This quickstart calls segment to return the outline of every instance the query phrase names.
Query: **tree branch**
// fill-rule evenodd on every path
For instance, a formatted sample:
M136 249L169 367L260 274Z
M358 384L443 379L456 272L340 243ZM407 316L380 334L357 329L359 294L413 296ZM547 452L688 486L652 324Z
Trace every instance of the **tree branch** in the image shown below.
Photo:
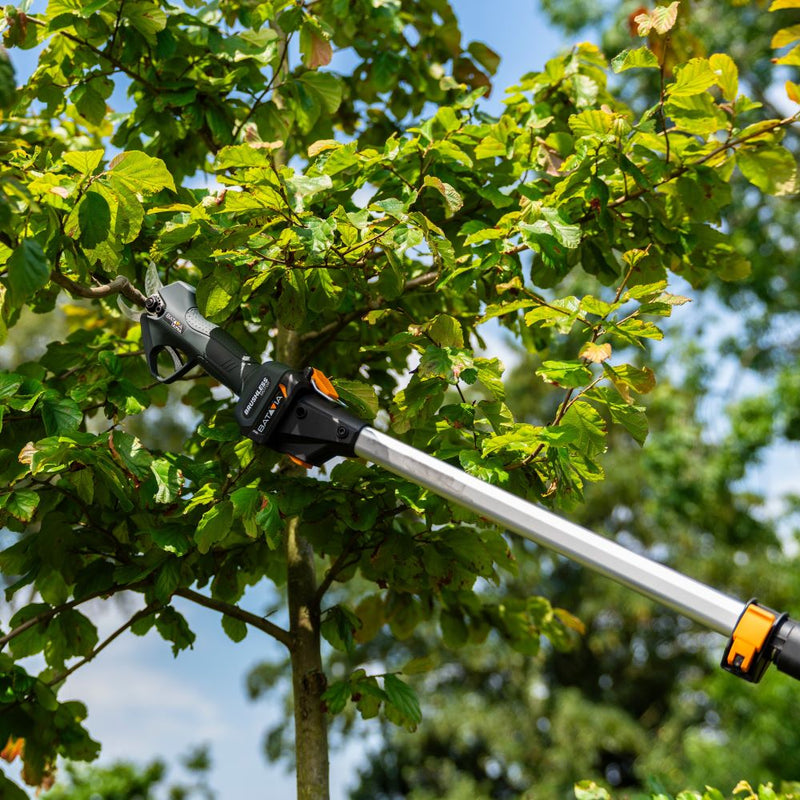
M693 168L704 164L726 150L733 149L746 142L763 134L782 127L786 127L798 121L799 113L783 119L775 120L773 124L756 130L746 136L726 141L696 161L681 166L674 172L648 187L642 187L631 193L627 193L607 203L607 209L616 208L653 191L659 187L680 177ZM503 251L503 255L515 255L530 248L528 244L521 244ZM574 221L573 225L586 222L593 216L595 212L591 211Z
M336 577L345 566L352 554L353 548L360 535L359 532L354 532L354 534L349 538L342 551L327 571L323 579L317 588L315 596L315 601L317 605L321 604L322 599L331 586Z
M126 277L118 276L108 284L104 284L94 287L88 287L73 281L57 269L51 273L51 280L75 296L94 299L108 296L114 294L121 294L126 298L140 307L144 307L146 298L139 290L134 287Z
M75 599L42 612L31 618L18 626L0 638L0 651L9 642L29 629L40 623L48 620L62 612L68 610L98 597L111 595L123 591L136 591L134 590L142 584L136 584L131 586L117 587L93 593L85 597L79 599Z
M189 589L177 589L175 594L205 607L227 615L244 622L268 634L283 644L291 651L293 645L293 639L287 631L262 617L258 616L235 605L218 600Z
M92 652L64 672L47 682L47 685L51 687L62 682L81 667L93 660L96 656L138 620L143 617L150 614L160 603L151 603L139 611L135 614L95 648Z

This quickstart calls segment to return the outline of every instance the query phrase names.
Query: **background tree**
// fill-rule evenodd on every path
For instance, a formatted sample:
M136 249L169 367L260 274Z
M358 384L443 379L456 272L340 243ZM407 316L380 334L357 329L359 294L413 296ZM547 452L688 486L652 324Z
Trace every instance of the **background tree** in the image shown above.
M687 633L680 620L646 603L635 603L609 584L567 564L542 565L539 555L525 586L534 585L555 603L576 611L589 630L578 649L531 668L525 681L512 653L498 650L472 659L443 654L449 666L418 737L387 732L393 757L385 765L373 760L354 796L393 796L419 786L419 796L458 796L461 791L495 796L522 791L536 775L545 774L553 790L566 792L576 778L588 774L616 785L696 786L708 784L729 788L744 774L754 782L796 778L799 765L773 756L794 752L791 732L783 723L786 706L797 701L796 688L770 679L757 691L729 684L701 640ZM670 354L673 382L650 396L648 415L653 431L640 458L618 441L605 460L607 480L587 492L587 504L576 514L589 526L656 548L658 557L738 595L749 593L742 578L788 599L797 593L797 582L775 583L776 564L788 561L782 546L791 530L794 505L754 492L751 476L771 444L793 439L795 367L791 291L782 275L794 276L794 206L755 196L743 175L733 174L731 203L721 213L740 250L754 261L747 281L727 282L708 275L709 288L737 311L739 324L729 323L719 305L696 294L708 322L691 330ZM794 51L783 30L790 12L767 14L764 6L701 2L682 6L677 28L671 31L672 58L721 52L736 55L742 79L767 106L786 105L775 82L773 43L781 43L782 63L793 64ZM638 4L544 4L552 19L573 34L589 26L601 26L605 51L610 58L632 41ZM516 414L538 420L548 415L547 398L532 390L529 377L535 366L528 358L519 369L519 391L509 388L509 403ZM639 108L659 102L658 72L626 72L621 91ZM563 759L564 744L579 735L585 760ZM762 396L741 397L741 385L763 390L764 375L778 377ZM714 323L736 331L719 352ZM495 735L510 728L525 730L517 739ZM486 687L490 678L503 688L494 694ZM417 646L432 652L437 645L430 640ZM726 405L737 393L741 401L726 411ZM786 147L796 148L790 130ZM684 347L688 358L675 356Z
M3 373L2 520L18 539L0 555L0 570L13 579L6 597L32 591L2 634L0 739L23 751L25 780L34 786L49 778L56 754L91 760L98 748L82 725L87 709L63 698L70 676L126 631L157 630L179 652L195 637L171 601L178 596L217 611L234 642L254 627L286 646L293 692L298 797L327 797L327 719L348 709L414 728L422 714L406 676L430 666L394 648L379 667L358 663L335 681L323 670L320 638L347 652L389 632L402 641L422 626L437 626L447 644L503 640L524 657L538 653L542 634L561 647L580 623L527 588L515 597L489 587L518 568L500 531L412 485L355 461L337 465L321 483L239 437L229 396L202 375L177 391L203 421L181 449L169 450L135 419L169 397L143 366L138 330L117 312L114 293L137 305L151 258L165 281L183 278L196 285L201 310L257 353L298 365L314 359L356 410L421 448L531 499L574 510L588 485L601 479L608 434L617 424L641 444L649 428L638 398L655 388L653 362L632 357L638 344L663 337L653 318L669 316L682 299L666 291L668 269L699 284L713 276L743 277L745 261L719 227L736 166L757 188L782 195L794 190L794 160L779 141L795 116L767 119L739 90L735 63L722 53L677 64L657 104L641 114L607 88L608 64L595 46L581 45L514 87L499 120L482 111L478 102L498 57L480 42L463 47L452 10L443 2L224 3L179 9L149 0L78 5L53 0L44 15L11 8L3 21L6 47L44 46L37 71L20 91L12 91L4 63L0 229L4 328L12 331L24 308L48 314L63 293L93 301L63 341L52 341L43 357ZM551 414L536 425L513 417L498 360L481 354L480 326L491 322L509 330L538 361L534 380L548 396ZM641 15L641 32L656 38L615 58L613 69L665 71L663 43L676 21L678 3ZM103 642L79 605L125 592L141 594L140 608ZM269 580L285 595L283 615L270 620L240 606L245 587ZM346 76L329 70L335 45L357 62ZM131 112L108 113L116 82L132 98ZM596 279L578 295L565 293L563 280L579 272ZM32 676L23 659L41 653L47 666ZM358 588L358 597L334 594L336 583ZM197 188L197 173L214 188Z

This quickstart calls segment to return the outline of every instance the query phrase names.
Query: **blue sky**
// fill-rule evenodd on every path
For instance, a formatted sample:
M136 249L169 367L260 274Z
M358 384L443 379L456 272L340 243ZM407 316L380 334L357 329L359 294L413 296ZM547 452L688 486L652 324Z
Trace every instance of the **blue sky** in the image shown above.
M173 658L169 645L152 633L142 639L126 633L96 659L73 675L61 692L61 698L80 698L90 707L87 725L93 737L103 743L101 764L123 758L143 763L157 757L173 762L196 744L210 744L213 767L210 780L220 800L237 800L256 795L276 800L295 797L294 780L281 766L269 765L263 755L263 734L282 717L282 709L263 701L254 704L247 699L244 682L247 671L262 660L282 656L281 648L259 633L251 632L243 642L235 646L222 631L217 613L180 601L175 604L185 614L198 639L193 649ZM457 0L452 4L460 20L465 42L476 40L485 42L503 56L489 108L499 112L504 87L512 84L525 72L539 68L564 45L561 37L547 26L535 0ZM364 761L366 742L357 738L342 751L331 753L331 783L333 800L344 800L358 764ZM137 607L133 598L129 610L110 603L94 605L88 613L100 622L101 636L114 630ZM248 594L243 605L257 613L263 613L271 600L267 591L256 588ZM10 51L20 79L35 67L35 53ZM32 10L40 10L45 3L37 2ZM6 771L16 775L16 766Z

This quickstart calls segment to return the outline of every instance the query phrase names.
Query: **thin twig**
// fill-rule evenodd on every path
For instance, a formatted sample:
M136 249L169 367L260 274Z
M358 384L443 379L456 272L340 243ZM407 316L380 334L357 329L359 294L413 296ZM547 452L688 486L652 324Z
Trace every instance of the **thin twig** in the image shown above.
M151 613L159 604L153 602L135 614L95 648L85 657L64 672L47 682L47 686L51 687L62 682L81 667L90 662L111 643L141 618Z

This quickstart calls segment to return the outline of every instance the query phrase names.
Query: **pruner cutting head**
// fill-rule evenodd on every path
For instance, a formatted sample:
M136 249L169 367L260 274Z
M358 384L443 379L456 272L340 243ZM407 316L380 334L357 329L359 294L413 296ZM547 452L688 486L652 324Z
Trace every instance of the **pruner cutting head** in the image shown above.
M148 266L145 276L145 294L147 297L145 308L149 314L150 309L147 305L153 297L158 295L158 293L163 286L155 263L151 260ZM139 322L143 311L134 308L128 304L124 302L121 295L117 295L117 304L123 316L132 321Z
M145 287L148 294L144 313L138 312L137 319L141 323L144 348L149 368L154 377L161 382L170 383L184 377L194 366L199 365L236 394L240 394L245 375L256 366L241 345L221 328L203 317L197 306L195 289L183 281L163 286L152 263L148 271Z

